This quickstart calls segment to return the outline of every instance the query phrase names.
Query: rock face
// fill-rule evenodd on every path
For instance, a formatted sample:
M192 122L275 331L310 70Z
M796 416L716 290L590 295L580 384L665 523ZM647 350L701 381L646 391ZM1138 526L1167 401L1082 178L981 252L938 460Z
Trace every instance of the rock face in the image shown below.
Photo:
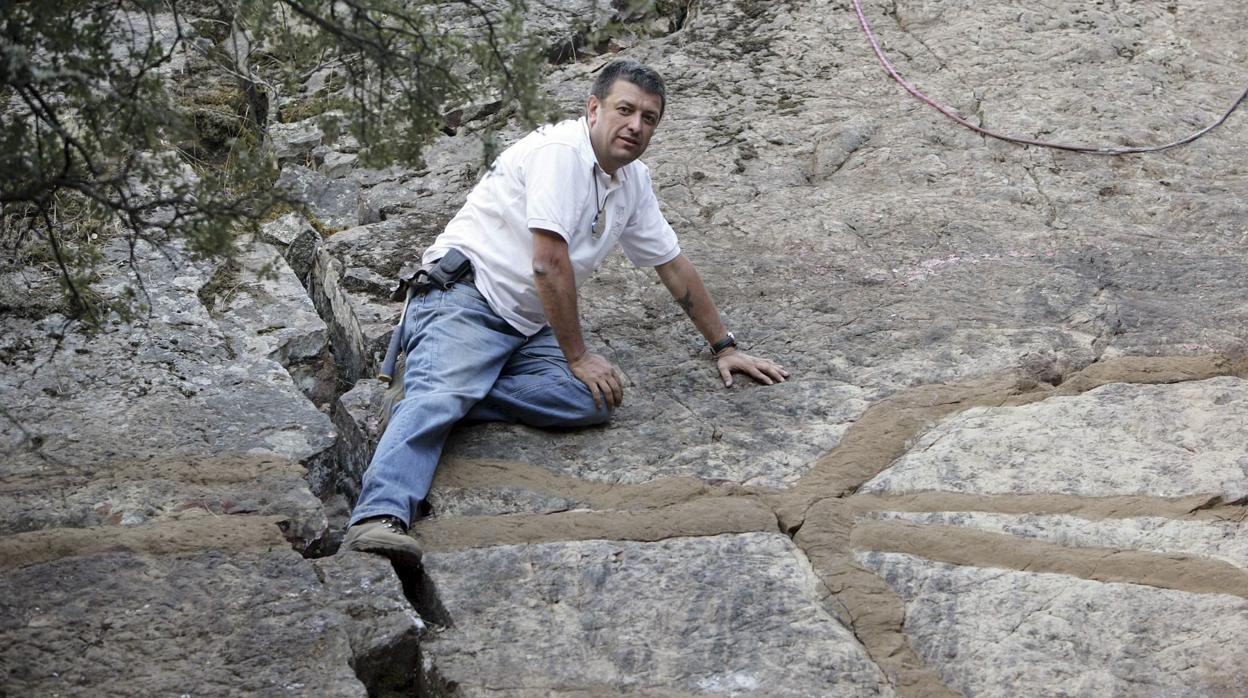
M1053 686L1062 694L1130 694L1233 695L1238 689L1243 651L1218 639L1228 616L1242 622L1248 589L1242 522L1192 516L1204 507L1244 501L1244 465L1248 456L1240 435L1248 420L1239 408L1247 382L1224 377L1172 385L1112 384L1074 396L1053 398L1018 407L970 408L932 427L898 460L859 491L874 497L850 534L858 564L879 575L904 602L904 632L925 662L936 668L947 685L967 695L1007 695L1017 686ZM889 504L918 491L923 511L886 511ZM1185 497L1205 504L1178 504Z
M6 691L29 695L275 694L365 696L369 694L351 666L408 639L410 661L415 649L414 638L420 627L386 562L362 555L346 564L322 564L316 567L290 550L258 553L216 551L180 556L153 556L124 552L105 552L4 571L0 578L4 612L0 627L7 648L3 660Z
M1164 555L1171 554L1196 555L1227 563L1241 569L1248 569L1248 524L1229 521L1179 521L1162 517L1140 517L1095 521L1068 515L1011 515L971 512L874 512L873 519L896 520L928 525L960 527L997 534L1050 542L1069 548L1107 548L1144 551Z
M351 180L333 179L315 171L298 165L286 165L275 186L305 203L310 213L329 233L358 225L359 193L357 184Z
M321 241L321 236L301 214L289 213L261 227L260 236L262 240L277 247L295 275L303 284L314 263L316 250Z
M1248 251L1248 130L1242 110L1199 141L1163 153L1110 159L985 141L910 98L879 69L848 2L658 2L666 16L594 38L613 2L535 4L529 27L550 46L545 86L567 117L581 114L589 81L616 54L649 62L668 79L667 112L646 156L665 212L745 351L777 359L794 374L781 386L721 385L702 340L655 276L613 255L579 294L586 339L625 376L625 403L608 426L562 432L495 423L457 429L433 485L433 515L414 526L428 552L423 570L394 569L369 555L303 559L332 551L377 437L383 387L372 378L400 309L388 292L451 218L481 172L485 121L505 119L505 104L450 105L446 135L429 144L421 168L355 169L355 145L304 120L272 130L284 186L304 197L307 209L265 225L259 255L235 270L141 249L152 315L83 336L23 284L53 285L38 269L0 274L0 645L0 694L285 693L300 695L1239 695L1247 681L1245 507L1248 503ZM1024 136L1109 145L1163 143L1211 123L1243 88L1248 5L1207 0L1099 4L866 0L863 9L901 73L978 124ZM327 342L337 370L329 417L311 402L294 356L321 356ZM279 253L290 268L272 279L247 275ZM95 288L102 296L121 294L125 274L107 272ZM322 70L304 89L319 94L330 79ZM500 134L504 144L523 135L514 123Z
M143 461L161 456L243 453L277 455L310 465L329 450L335 438L328 420L300 396L284 366L270 358L268 345L240 353L242 337L230 336L213 319L200 297L215 271L175 255L169 259L141 244L138 252L152 311L131 324L117 323L98 333L67 332L64 318L53 316L38 320L4 317L4 352L9 369L2 376L7 408L14 421L38 426L39 449L18 451L4 464L6 477L39 473L50 462L82 466L103 461ZM114 294L125 281L120 272L101 281L100 293ZM110 252L122 261L127 253L120 249Z
M1021 408L973 408L927 432L912 449L887 471L864 485L862 492L894 493L930 490L990 494L1049 493L1093 497L1124 495L1175 497L1196 494L1216 494L1231 502L1248 497L1248 469L1244 468L1248 454L1238 438L1248 427L1248 381L1229 377L1172 386L1109 385L1076 397L1054 399Z
M1248 652L1234 639L1248 626L1248 599L1224 594L1196 594L1128 584L1108 584L1051 574L1035 574L949 565L904 555L874 553L861 558L862 564L881 575L906 601L907 633L924 660L938 667L950 686L968 696L1016 696L1019 688L1049 686L1055 695L1234 695L1243 689L1234 669L1248 659Z
M547 695L553 688L591 694L630 691L678 694L892 695L883 676L848 630L820 606L819 583L804 559L783 535L756 533L642 543L600 541L495 547L428 556L424 567L453 626L425 643L426 662L437 671L438 679L464 696L492 695L502 690L517 695ZM546 638L540 655L510 651L511 644L526 636ZM464 580L464 569L476 571Z
M327 329L295 273L277 247L264 243L254 242L238 256L237 266L222 270L213 281L211 295L212 312L237 353L263 356L282 364L302 392L315 402L323 404L333 397L335 379L329 349ZM298 254L299 237L286 248L288 257Z
M388 563L370 556L316 566L298 553L318 550L329 526L315 481L330 474L335 435L329 419L301 394L292 378L301 359L322 354L326 329L274 248L252 250L233 271L193 262L172 247L159 254L141 245L136 252L152 312L91 333L65 330L63 319L4 317L4 441L11 451L0 468L0 631L0 692L13 695L296 694L366 695L371 686L415 685L415 671L397 677L374 666L383 658L413 659L421 626ZM99 291L113 294L126 278L120 274L103 277ZM277 265L275 277L256 276L260 265Z

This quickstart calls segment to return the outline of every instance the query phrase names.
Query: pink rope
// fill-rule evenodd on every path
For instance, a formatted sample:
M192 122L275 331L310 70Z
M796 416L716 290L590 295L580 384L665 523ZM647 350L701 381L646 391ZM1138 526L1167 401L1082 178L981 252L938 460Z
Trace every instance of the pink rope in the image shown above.
M931 98L900 76L883 51L865 16L859 0L852 0L859 22L877 57L889 75L911 94L952 120L982 135L1013 143L1098 155L1117 155L1158 152L1184 145L1193 142L1219 126L1248 98L1248 86L1220 118L1208 126L1182 139L1163 145L1135 147L1101 147L1043 141L1001 134L971 123L954 111Z

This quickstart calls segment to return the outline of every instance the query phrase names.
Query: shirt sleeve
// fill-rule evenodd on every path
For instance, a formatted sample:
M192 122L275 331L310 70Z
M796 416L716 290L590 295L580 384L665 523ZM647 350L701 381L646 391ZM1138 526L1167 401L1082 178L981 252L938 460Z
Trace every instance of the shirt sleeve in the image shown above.
M592 173L586 173L581 158L575 149L564 144L552 143L538 148L531 153L524 167L524 181L527 227L553 231L570 243L588 196Z
M662 214L647 169L638 168L638 185L640 189L638 203L621 234L619 243L625 255L636 267L650 267L662 265L677 257L681 252L675 232Z

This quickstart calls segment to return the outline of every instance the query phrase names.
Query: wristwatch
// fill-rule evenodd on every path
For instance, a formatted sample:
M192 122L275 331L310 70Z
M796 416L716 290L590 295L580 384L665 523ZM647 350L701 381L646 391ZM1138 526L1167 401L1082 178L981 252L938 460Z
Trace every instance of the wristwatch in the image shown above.
M712 353L716 356L727 349L737 347L737 343L733 334L730 331L724 338L711 344Z

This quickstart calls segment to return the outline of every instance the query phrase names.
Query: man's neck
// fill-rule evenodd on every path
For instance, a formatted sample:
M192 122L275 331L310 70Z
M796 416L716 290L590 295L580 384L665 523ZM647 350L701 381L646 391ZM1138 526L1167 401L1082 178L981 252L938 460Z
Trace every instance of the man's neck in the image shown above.
M588 120L586 117L581 117L580 120L584 128L586 138L589 143L591 150L594 154L594 158L598 169L610 176L613 182L617 179L617 173L620 168L610 169L603 165L603 158L594 145L592 138L590 136Z

